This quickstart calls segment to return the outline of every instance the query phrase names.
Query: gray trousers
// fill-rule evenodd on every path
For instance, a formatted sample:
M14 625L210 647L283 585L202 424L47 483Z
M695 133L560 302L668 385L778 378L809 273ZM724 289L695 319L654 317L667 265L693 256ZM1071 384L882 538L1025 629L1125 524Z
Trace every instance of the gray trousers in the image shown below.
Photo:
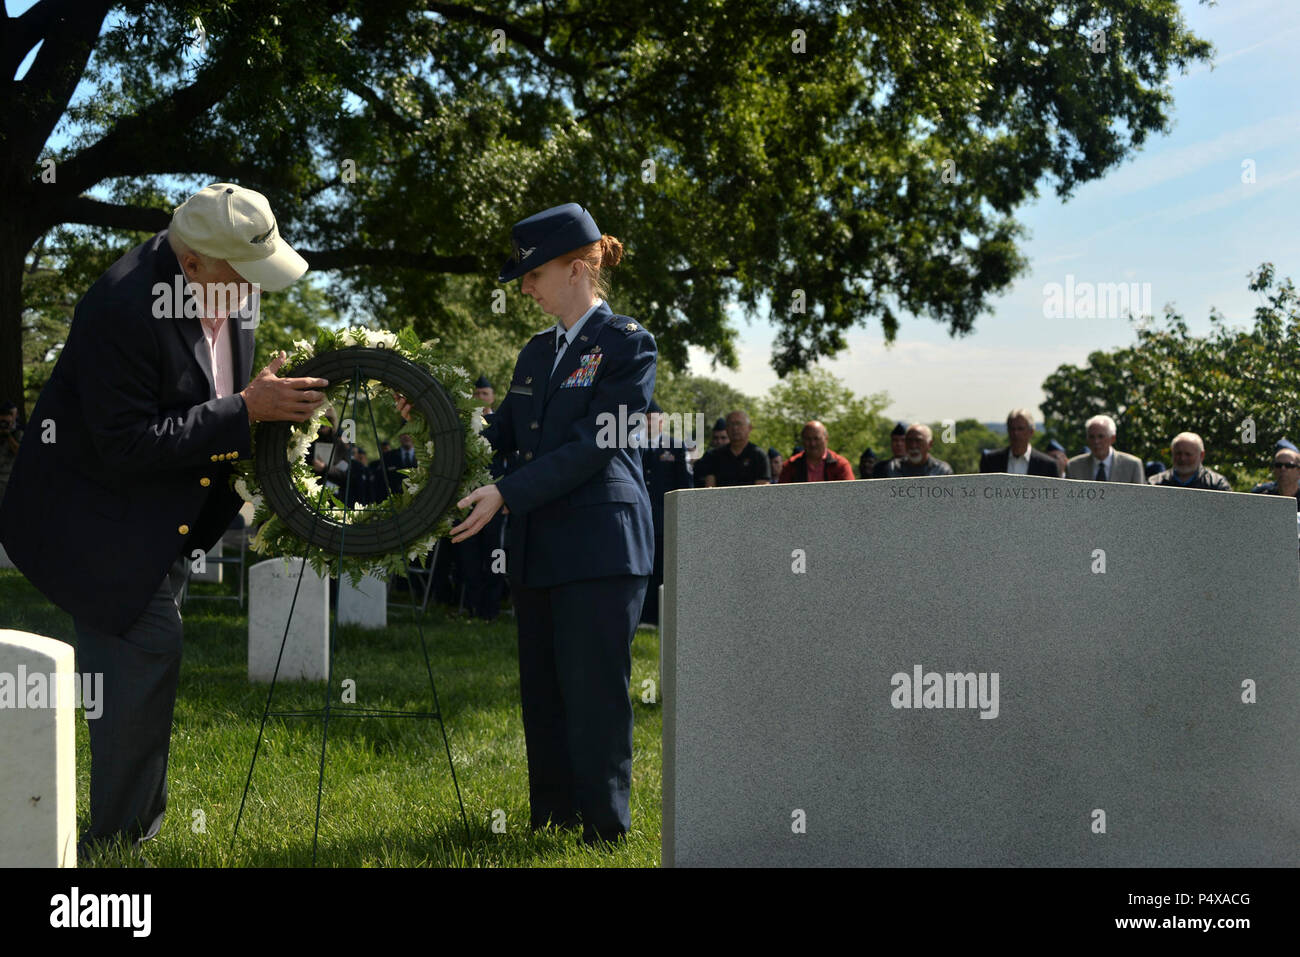
M182 624L175 598L189 573L188 562L182 558L174 564L141 614L123 634L111 634L97 629L84 620L74 619L78 673L102 674L102 713L88 723L91 751L90 800L90 828L80 839L80 846L123 838L138 843L156 836L164 817L167 794L166 778L171 729L182 651Z

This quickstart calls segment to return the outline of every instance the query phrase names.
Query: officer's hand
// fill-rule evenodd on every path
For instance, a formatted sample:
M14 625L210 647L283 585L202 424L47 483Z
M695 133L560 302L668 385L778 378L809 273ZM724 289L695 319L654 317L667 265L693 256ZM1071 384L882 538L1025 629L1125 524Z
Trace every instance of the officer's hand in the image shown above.
M404 421L409 421L412 407L409 401L401 393L394 392L393 394L398 412Z
M326 388L329 384L326 379L305 377L279 378L278 373L288 357L282 350L241 393L247 407L251 423L262 421L307 421L325 400L324 393L312 390Z
M457 503L458 508L468 508L472 506L473 510L466 520L452 529L452 544L461 542L478 533L504 505L504 501L495 484L478 488Z

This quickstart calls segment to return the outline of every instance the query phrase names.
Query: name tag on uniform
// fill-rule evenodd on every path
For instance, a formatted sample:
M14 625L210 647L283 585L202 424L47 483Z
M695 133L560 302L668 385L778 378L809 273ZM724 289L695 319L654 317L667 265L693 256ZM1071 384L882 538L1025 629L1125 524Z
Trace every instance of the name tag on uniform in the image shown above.
M531 385L515 384L509 388L509 393L531 396L533 393L533 389Z
M604 357L602 353L594 353L581 356L579 366L566 379L559 388L568 388L587 387L591 386L596 372Z

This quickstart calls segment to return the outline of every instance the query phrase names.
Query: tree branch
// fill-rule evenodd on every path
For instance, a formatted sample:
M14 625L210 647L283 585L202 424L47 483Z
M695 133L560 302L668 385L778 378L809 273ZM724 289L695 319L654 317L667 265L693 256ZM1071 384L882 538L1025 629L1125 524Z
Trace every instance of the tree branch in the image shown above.
M545 39L522 29L503 17L475 9L447 3L430 2L426 8L451 20L474 23L494 29L501 29L507 38L513 40L532 53L541 62L580 81L588 74L587 65L581 61L554 55L546 50Z
M83 196L60 202L52 211L58 223L70 223L122 230L157 232L167 228L172 214L167 210L107 203Z
M30 39L39 35L43 42L32 66L17 87L11 126L7 132L11 143L10 154L33 165L64 112L82 78L97 41L104 20L112 4L101 0L95 2L58 4L46 0L26 12L19 23L39 8L43 8L22 32ZM9 79L33 44L27 44L8 74ZM6 61L9 57L11 45L19 45L9 37L6 41Z
M469 255L445 256L420 251L353 247L341 247L321 250L297 250L315 271L350 268L365 266L413 269L444 273L467 274L483 272L488 268L480 259Z
M153 102L136 114L122 118L99 140L62 163L58 168L57 190L66 195L77 195L105 179L158 172L160 160L169 159L169 165L199 166L184 148L184 132L193 117L202 115L221 100L236 84L237 71L226 68L223 64L216 64L202 72L195 82Z

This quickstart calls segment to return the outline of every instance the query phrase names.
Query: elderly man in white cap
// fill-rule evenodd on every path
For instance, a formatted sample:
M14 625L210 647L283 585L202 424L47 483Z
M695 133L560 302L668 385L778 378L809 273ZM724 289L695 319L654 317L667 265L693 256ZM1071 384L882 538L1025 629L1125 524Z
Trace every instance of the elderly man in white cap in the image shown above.
M282 354L249 383L255 323L247 313L260 292L284 289L304 273L308 265L281 237L266 198L254 191L219 182L197 193L175 210L170 227L124 255L89 289L76 308L66 343L37 403L0 512L0 540L16 565L49 600L72 616L77 636L77 671L102 675L102 714L88 722L91 742L90 825L79 846L82 857L96 843L120 840L139 842L156 835L164 816L170 729L179 674L182 628L174 593L184 579L190 555L211 548L242 504L230 487L231 462L251 452L251 428L257 420L306 421L323 400L324 380L279 378Z

